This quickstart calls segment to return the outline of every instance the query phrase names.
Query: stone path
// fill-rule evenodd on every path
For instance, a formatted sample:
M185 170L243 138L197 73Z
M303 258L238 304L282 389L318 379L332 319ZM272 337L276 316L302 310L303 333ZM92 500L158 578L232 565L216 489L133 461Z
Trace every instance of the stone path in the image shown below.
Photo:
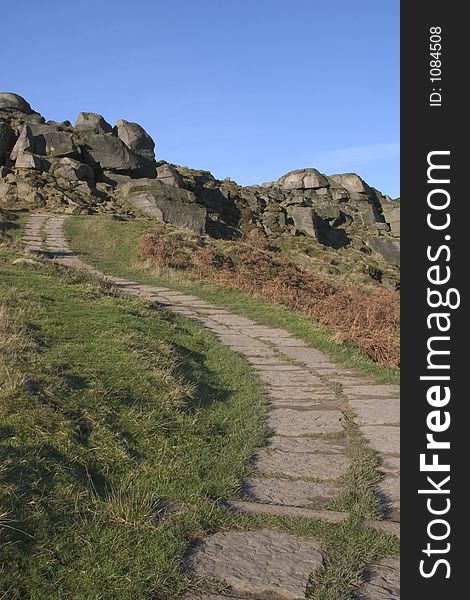
M207 327L227 346L243 355L266 386L270 404L267 424L273 433L266 446L257 450L253 458L251 476L240 483L242 500L227 502L234 511L303 517L341 524L349 515L328 508L341 492L343 481L351 462L347 431L351 413L360 431L379 455L383 478L376 491L384 512L384 521L366 521L366 525L397 534L399 518L399 411L398 386L373 384L351 370L334 364L323 352L311 348L285 330L260 325L250 319L230 313L194 296L166 288L140 284L117 277L108 276L84 263L70 251L62 233L63 215L31 214L22 241L31 252L44 252L57 263L84 270L113 284L125 292L162 305ZM213 534L197 545L187 558L187 565L195 574L222 582L234 598L298 600L305 597L309 575L324 563L319 542L273 531L222 532ZM365 575L365 583L357 598L372 600L398 599L398 561L388 558L373 566ZM229 600L231 596L203 595L195 598ZM338 395L338 384L343 387Z

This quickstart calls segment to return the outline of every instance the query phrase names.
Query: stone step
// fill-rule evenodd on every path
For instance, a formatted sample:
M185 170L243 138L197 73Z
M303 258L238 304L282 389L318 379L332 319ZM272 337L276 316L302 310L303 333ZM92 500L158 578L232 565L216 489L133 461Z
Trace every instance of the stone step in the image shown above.
M350 465L350 461L347 455L341 454L322 454L318 453L312 454L299 454L268 448L264 448L256 451L252 463L255 470L264 473L272 473L281 474L288 477L303 478L314 478L331 481L337 481L345 475Z
M368 441L371 447L383 454L394 454L398 456L400 452L400 430L398 426L388 425L379 425L375 426L361 426L361 432Z
M269 598L273 600L304 600L306 590L310 575L323 566L323 555L318 541L266 529L251 531L229 531L219 532L209 536L195 546L185 559L186 568L199 577L215 579L228 587L228 593L243 598Z
M294 507L309 507L313 504L330 501L336 498L339 494L341 488L333 483L317 482L270 477L251 477L243 480L241 490L244 497L248 500L264 504L269 504Z
M303 410L283 408L276 408L270 412L268 419L268 426L277 434L287 436L295 436L339 433L343 431L345 422L345 418L342 412L334 409L330 410Z
M399 423L400 419L400 403L398 398L381 398L379 399L370 399L350 400L349 405L356 414L355 422L361 425L386 425Z
M239 513L260 514L284 517L290 517L314 520L322 520L330 523L339 524L345 522L349 517L348 513L336 511L320 510L305 508L267 504L243 501L227 501L228 507L234 511Z

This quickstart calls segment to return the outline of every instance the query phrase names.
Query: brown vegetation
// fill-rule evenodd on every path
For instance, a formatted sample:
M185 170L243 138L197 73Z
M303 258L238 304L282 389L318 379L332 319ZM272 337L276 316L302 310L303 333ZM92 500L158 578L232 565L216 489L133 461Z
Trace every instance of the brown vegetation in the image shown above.
M140 247L141 256L150 263L164 269L183 271L189 276L207 281L220 287L239 289L252 295L288 307L308 316L320 324L337 331L337 340L351 342L380 364L399 366L399 295L395 292L379 287L367 289L350 284L336 286L290 262L277 253L269 251L260 240L245 242L218 242L205 240L177 232L165 233L161 231L146 235Z

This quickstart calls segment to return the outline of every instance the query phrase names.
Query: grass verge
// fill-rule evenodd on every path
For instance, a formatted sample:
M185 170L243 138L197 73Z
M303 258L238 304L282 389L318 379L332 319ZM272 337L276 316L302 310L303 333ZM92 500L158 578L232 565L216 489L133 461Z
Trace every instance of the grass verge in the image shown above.
M20 209L16 210L0 208L0 240L3 238L14 242L18 242L23 232L24 226L30 212L26 209Z
M148 308L136 300L114 296L112 292L88 279L30 259L15 261L15 253L0 247L0 380L1 443L0 500L0 598L99 600L178 597L190 584L181 567L181 559L190 541L202 533L228 525L232 517L218 507L217 499L233 494L253 449L263 438L263 392L240 356L219 344L212 334L188 321L161 310Z
M399 383L399 369L379 365L351 344L338 342L335 332L325 327L318 326L312 319L293 310L266 301L233 288L221 288L203 281L185 278L180 274L176 277L158 275L144 264L139 255L139 248L143 235L152 230L152 223L144 220L128 221L121 221L106 217L95 217L80 216L69 218L65 223L65 231L73 250L82 256L84 260L100 268L105 272L133 279L143 283L152 283L170 287L196 295L208 301L228 309L235 313L249 317L261 324L284 328L313 347L323 350L335 361L371 377L376 381L382 383Z

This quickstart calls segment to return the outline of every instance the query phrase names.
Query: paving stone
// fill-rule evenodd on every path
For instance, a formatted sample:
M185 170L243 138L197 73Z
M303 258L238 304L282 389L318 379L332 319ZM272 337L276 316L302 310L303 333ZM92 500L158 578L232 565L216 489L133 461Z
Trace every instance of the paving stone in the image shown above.
M317 453L326 454L332 454L336 455L345 453L346 448L345 444L338 441L334 441L322 438L298 437L273 436L268 439L266 447L273 450L283 451L287 453L304 454L313 454Z
M285 408L276 408L269 413L268 418L268 425L276 434L281 435L291 436L312 435L320 433L337 433L343 431L343 423L345 419L344 414L337 410L312 410L304 411Z
M351 386L349 385L343 386L343 391L347 396L357 398L361 397L378 398L382 397L389 398L399 395L399 386L395 385L383 385L369 384L367 385L357 385Z
M316 386L322 383L320 379L312 375L307 371L297 370L299 371L282 371L272 370L270 371L264 371L259 374L259 377L266 383L268 383L274 386L296 386L303 385Z
M306 343L302 340L297 338L287 337L281 337L274 335L263 335L261 336L257 336L257 340L258 339L264 340L273 343L275 343L281 352L283 351L283 348L290 347L299 348L306 347Z
M244 497L253 501L262 503L288 506L307 507L318 502L324 502L333 499L338 495L340 488L333 484L327 483L266 477L246 478L242 483L242 492Z
M203 592L202 593L198 593L184 596L182 600L240 600L240 597L221 595L208 594Z
M320 510L298 507L258 503L254 502L236 501L228 501L227 504L233 511L243 513L272 515L275 516L283 516L308 519L317 520L322 520L331 523L339 524L344 522L349 519L349 514L345 512L332 511L328 510ZM400 526L392 522L386 522L386 525L393 526Z
M400 457L391 457L387 456L382 458L380 462L380 466L379 468L381 472L393 475L397 477L400 475Z
M395 426L376 425L378 426L362 426L360 430L369 443L372 448L383 454L395 454L399 455L400 451L400 428Z
M354 421L360 425L369 424L367 425L396 424L400 422L400 403L398 398L390 398L384 399L373 399L349 400L350 406L357 416Z
M333 401L336 400L336 396L329 388L316 386L294 387L290 385L277 386L271 385L269 388L269 393L271 397L284 400L288 399L303 400L311 400L322 401L325 399Z
M364 386L370 383L368 380L364 379L359 376L353 374L351 375L342 375L338 374L334 368L329 374L334 381L341 384L341 385L350 387L355 386Z
M275 357L274 350L268 347L258 347L252 346L248 347L244 346L236 347L238 346L232 346L232 349L237 351L247 357Z
M310 366L310 367L323 366L332 364L324 353L315 349L306 347L302 348L291 347L285 346L281 348L281 344L276 346L287 356Z
M301 368L297 366L289 364L279 362L277 358L273 357L257 356L247 356L246 359L252 364L256 366L257 372L264 371L268 371L272 372L274 368L277 372L281 371L286 372L300 372Z
M383 510L385 518L397 521L400 521L400 479L397 477L387 475L381 483L377 487L376 492Z
M309 539L269 530L258 531L229 531L216 533L208 537L193 550L186 560L187 567L198 576L215 579L229 586L231 594L282 600L303 600L310 575L324 564L319 542Z
M400 565L398 559L390 558L386 558L379 561L367 569L364 574L365 583L361 588L355 600L399 600L400 596Z
M263 344L257 340L254 339L247 336L229 332L225 332L217 336L220 341L228 346L245 347L249 349L254 348L265 348L265 344Z
M244 317L228 313L222 315L218 314L213 317L214 320L222 324L241 328L247 326L253 325L257 324L253 321Z
M315 478L332 481L340 479L347 471L350 465L350 461L347 456L340 454L333 455L325 454L298 454L265 448L256 452L253 461L253 467L260 472L282 474L290 477L307 478Z
M182 600L240 600L240 597L221 595L208 594L203 592L198 594L199 593L184 596Z
M306 399L285 399L273 398L269 397L269 405L272 410L282 408L300 411L308 411L324 409L329 410L337 405L335 404L331 404L331 401L320 399L318 401Z

